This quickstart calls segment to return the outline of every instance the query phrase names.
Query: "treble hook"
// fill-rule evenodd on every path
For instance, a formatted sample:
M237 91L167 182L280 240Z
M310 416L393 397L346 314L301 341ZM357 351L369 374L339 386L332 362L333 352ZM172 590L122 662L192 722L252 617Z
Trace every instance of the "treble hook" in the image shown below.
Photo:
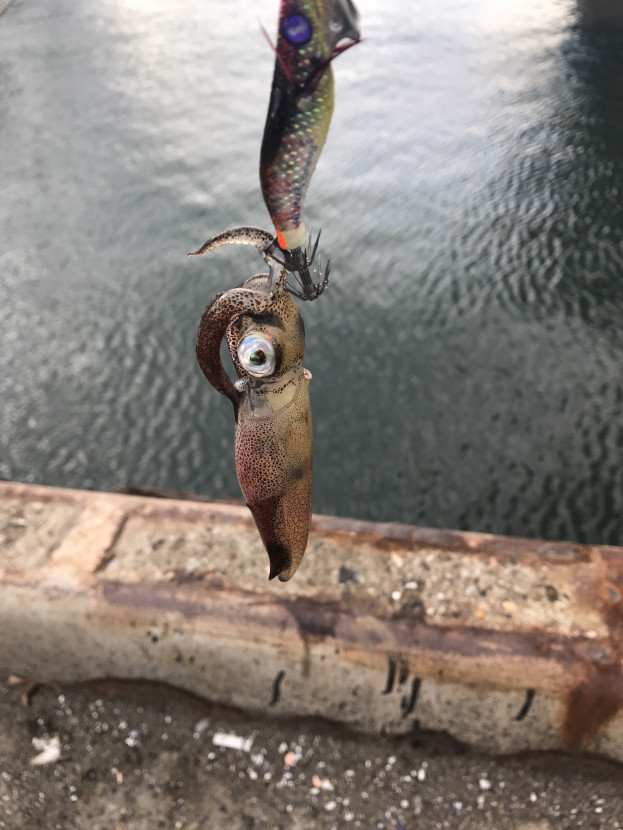
M309 242L306 250L302 247L291 250L280 248L276 238L266 231L252 227L241 227L222 232L208 239L200 249L187 255L191 257L203 255L223 245L234 244L248 244L256 248L270 269L266 289L269 293L274 294L284 268L297 279L297 286L286 284L287 291L303 301L316 299L325 289L329 283L330 260L322 271L321 259L318 257L318 282L314 283L309 270L316 256L320 237L319 232L314 243Z
M317 253L321 232L319 232L314 243L310 237L306 249L299 247L291 250L280 248L276 237L266 251L269 256L283 267L296 278L298 285L297 289L291 285L286 286L290 293L304 301L312 301L321 295L328 285L330 269L330 259L323 270L319 256L317 268L318 281L314 283L309 269L311 268Z

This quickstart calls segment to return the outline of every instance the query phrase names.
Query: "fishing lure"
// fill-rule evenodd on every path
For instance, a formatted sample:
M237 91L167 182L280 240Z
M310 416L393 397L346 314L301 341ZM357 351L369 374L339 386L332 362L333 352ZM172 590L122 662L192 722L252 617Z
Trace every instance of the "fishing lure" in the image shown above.
M315 299L324 289L328 282L329 266L323 274L319 263L319 281L314 285L309 269L316 254L318 239L306 249L307 235L302 215L306 193L329 129L334 103L334 79L330 61L360 40L357 11L351 0L281 0L278 37L275 49L276 59L271 94L260 155L260 180L263 197L276 230L276 240L269 253L299 280L299 290L290 288L295 295L306 300ZM338 46L346 38L349 42Z
M306 193L328 131L334 105L334 83L331 60L359 41L358 14L351 0L281 0L280 18L275 67L270 100L260 155L260 177L262 193L276 231L276 238L259 229L239 228L216 235L190 256L199 256L221 245L235 243L254 244L270 267L268 290L273 292L283 267L295 277L299 286L288 285L288 290L300 299L311 300L320 295L328 283L330 268L328 261L324 270L318 261L319 281L314 284L309 270L316 256L320 233L314 243L308 241L302 214ZM349 42L338 45L345 38Z
M304 326L299 310L286 289L287 271L282 269L274 291L268 291L269 275L261 274L250 278L237 287L217 295L204 312L199 326L196 351L199 364L208 381L233 403L235 422L235 460L239 484L256 523L270 560L270 579L278 576L281 581L288 581L299 567L306 548L311 517L312 473L312 423L308 387L311 375L302 365L304 349ZM239 380L233 384L224 368L220 356L222 338L226 339Z

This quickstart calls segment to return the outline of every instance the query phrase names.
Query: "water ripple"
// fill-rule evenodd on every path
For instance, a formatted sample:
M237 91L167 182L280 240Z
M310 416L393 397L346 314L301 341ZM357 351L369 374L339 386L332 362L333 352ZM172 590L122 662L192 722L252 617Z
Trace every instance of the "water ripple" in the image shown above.
M332 255L334 278L326 297L304 308L315 428L315 510L378 519L554 538L623 544L622 449L623 177L623 38L619 28L587 27L572 2L487 4L471 0L416 1L407 16L400 0L371 0L362 8L365 42L336 63L338 93L333 125L308 197L308 224L323 228L323 245ZM200 261L186 261L186 252L226 226L268 223L258 187L257 160L274 58L253 22L257 14L271 31L275 4L192 0L183 7L161 0L149 4L62 0L51 9L15 3L0 22L0 191L0 477L99 489L127 482L236 497L231 405L207 385L194 360L194 341L201 312L213 295L261 268L254 252L226 250Z

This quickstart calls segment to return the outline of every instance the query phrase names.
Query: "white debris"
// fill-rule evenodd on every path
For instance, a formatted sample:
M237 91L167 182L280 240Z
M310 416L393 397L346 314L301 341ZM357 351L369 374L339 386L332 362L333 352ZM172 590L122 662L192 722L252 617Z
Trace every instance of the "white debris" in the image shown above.
M480 778L479 781L479 786L481 790L490 790L492 786L491 782L488 779L484 778Z
M334 801L329 801L324 805L324 809L328 811L332 811L333 810L337 807L337 803Z
M284 787L294 787L294 782L292 778L292 773L288 772L285 772L277 786L281 788Z
M422 766L417 772L417 777L418 781L423 782L426 778L426 771L424 767Z
M312 782L313 786L319 790L328 791L334 791L334 787L330 780L326 779L321 779L319 776L315 775L312 778Z
M135 730L131 730L128 736L125 740L126 745L132 748L133 747L137 746L138 742L138 732Z
M201 735L209 726L210 722L208 718L201 718L195 725L194 729L194 733Z
M246 752L250 752L253 744L253 738L244 738L237 735L218 732L213 735L213 745L234 749Z
M60 740L57 736L50 738L32 738L32 744L39 754L30 759L30 765L36 766L54 763L59 760L61 751Z

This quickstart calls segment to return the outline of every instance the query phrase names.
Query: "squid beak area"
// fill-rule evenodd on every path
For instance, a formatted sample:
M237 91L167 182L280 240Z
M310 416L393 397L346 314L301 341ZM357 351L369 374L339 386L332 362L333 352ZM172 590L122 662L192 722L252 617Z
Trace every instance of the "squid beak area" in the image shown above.
M270 562L269 581L278 576L281 582L285 582L289 580L297 568L293 568L292 557L291 553L282 545L274 543L267 543L266 547Z

